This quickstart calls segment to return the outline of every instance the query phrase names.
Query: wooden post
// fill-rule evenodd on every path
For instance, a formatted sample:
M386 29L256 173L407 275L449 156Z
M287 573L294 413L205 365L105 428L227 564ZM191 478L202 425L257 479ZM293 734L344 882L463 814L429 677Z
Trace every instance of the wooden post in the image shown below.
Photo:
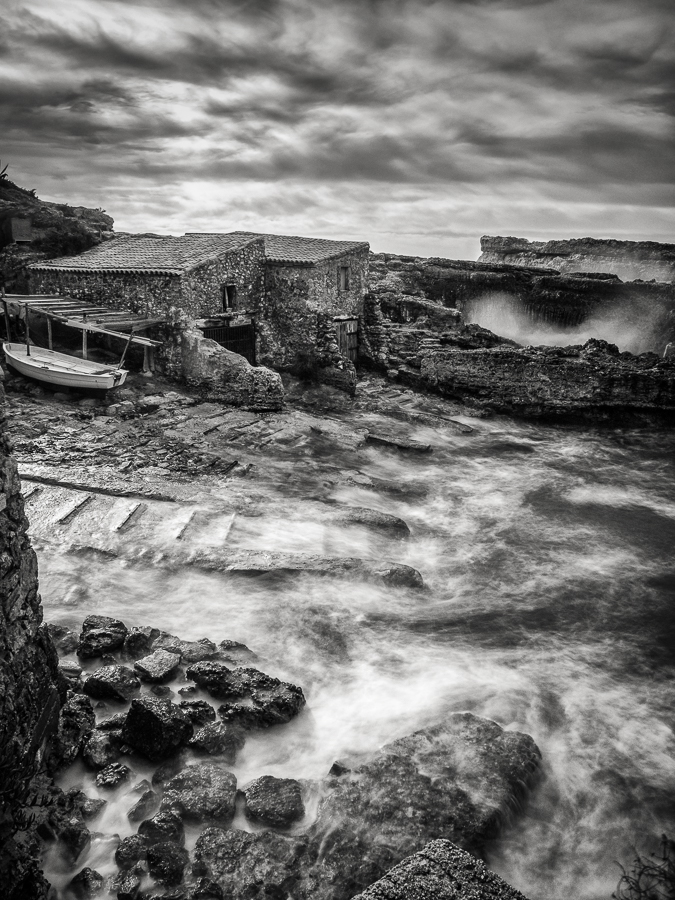
M82 356L83 360L87 360L87 330L83 328L82 335Z
M10 321L7 303L5 297L5 292L3 286L2 296L2 300L4 311L4 315L6 331L6 336L7 342L11 342L11 330Z
M48 346L49 350L53 350L52 322L51 317L47 317L48 341Z
M28 306L27 302L24 306L25 314L25 327L26 349L26 356L29 357L30 355L30 347L29 324L29 319Z
M129 347L131 343L133 338L134 330L133 326L132 326L128 339L125 345L123 353L119 364L117 369L121 369L124 363L125 358Z

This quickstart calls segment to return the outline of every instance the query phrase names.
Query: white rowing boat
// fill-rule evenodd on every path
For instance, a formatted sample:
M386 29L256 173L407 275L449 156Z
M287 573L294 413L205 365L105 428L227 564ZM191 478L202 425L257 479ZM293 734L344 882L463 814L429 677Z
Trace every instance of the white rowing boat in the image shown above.
M31 345L29 355L25 344L5 342L3 346L6 362L22 375L53 385L85 389L107 390L122 385L129 371L116 366L107 366L36 346Z

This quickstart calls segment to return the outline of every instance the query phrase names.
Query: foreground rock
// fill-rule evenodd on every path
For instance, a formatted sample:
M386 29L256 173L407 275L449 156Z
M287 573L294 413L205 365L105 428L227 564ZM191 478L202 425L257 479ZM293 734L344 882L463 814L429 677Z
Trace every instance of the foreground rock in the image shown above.
M197 842L195 855L204 876L213 877L233 900L262 900L266 890L304 900L349 900L414 851L422 850L431 840L443 838L470 852L480 853L488 840L494 838L520 807L537 772L541 755L529 735L503 731L496 723L467 713L450 716L443 723L394 742L351 769L346 765L333 767L342 774L326 781L327 794L319 806L318 819L305 835L294 837L268 832L256 835L213 828L204 832Z
M187 715L176 705L167 700L145 696L132 702L122 732L122 738L124 742L152 761L162 761L173 754L181 747L186 745L193 733L193 726Z
M97 670L84 681L83 690L89 696L96 699L109 699L121 702L125 702L138 693L140 686L139 680L129 668L117 665L103 666Z
M432 900L527 900L524 896L493 873L480 861L470 854L463 851L447 840L435 840L417 853L405 859L377 882L358 895L354 900Z
M161 649L157 649L151 654L136 661L134 665L134 669L141 681L152 683L163 683L170 680L176 673L181 661L180 654Z
M423 385L445 396L470 401L499 412L532 417L563 418L583 417L597 420L623 418L629 415L661 418L666 421L675 421L675 360L661 358L649 352L638 356L619 352L617 346L592 338L581 347L550 347L498 348L483 350L431 350L422 358L420 371Z
M181 819L201 822L208 822L226 826L231 823L235 813L236 779L233 774L215 765L201 764L188 767L169 781L165 786L160 811L176 813Z
M77 655L83 658L93 658L102 656L107 653L117 650L123 646L127 633L127 628L121 621L104 616L92 615L84 620L80 637L77 647Z
M262 776L251 783L243 791L245 799L245 814L250 820L274 827L285 828L304 817L305 811L302 795L301 785L293 779L281 779L270 776Z

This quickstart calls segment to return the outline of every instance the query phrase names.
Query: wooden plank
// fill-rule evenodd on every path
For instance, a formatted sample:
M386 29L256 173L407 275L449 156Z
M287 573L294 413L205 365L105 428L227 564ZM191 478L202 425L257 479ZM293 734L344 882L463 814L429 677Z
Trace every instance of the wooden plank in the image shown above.
M60 515L55 519L55 524L64 524L75 515L86 505L92 500L93 494L88 494L83 497L79 498L75 501Z
M148 503L139 502L133 503L125 512L121 520L117 524L111 525L111 531L121 532L121 531L125 530L138 520L148 507Z

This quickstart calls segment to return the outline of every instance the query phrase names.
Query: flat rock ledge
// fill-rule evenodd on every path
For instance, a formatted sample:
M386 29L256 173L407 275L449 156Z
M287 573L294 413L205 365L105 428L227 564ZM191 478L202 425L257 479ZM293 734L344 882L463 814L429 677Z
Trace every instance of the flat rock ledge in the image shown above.
M526 900L523 894L506 883L472 855L460 849L450 841L440 839L431 842L419 852L405 859L381 878L353 900Z

